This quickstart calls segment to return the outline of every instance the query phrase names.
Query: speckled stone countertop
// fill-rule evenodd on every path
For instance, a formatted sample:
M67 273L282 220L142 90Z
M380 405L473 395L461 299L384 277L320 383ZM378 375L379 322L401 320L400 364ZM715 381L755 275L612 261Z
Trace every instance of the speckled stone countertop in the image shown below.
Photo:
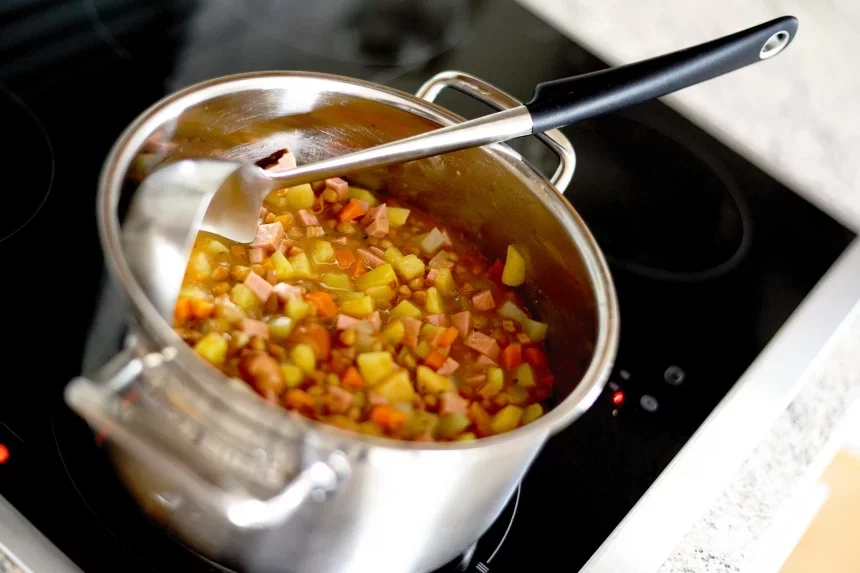
M701 0L519 0L525 5L606 61L615 64L633 62L715 38L786 14L798 17L800 24L796 41L779 57L669 96L666 102L815 204L851 228L860 229L860 127L860 75L856 71L855 47L860 39L860 3L855 0L782 0L705 2ZM833 448L832 444L852 405L860 399L860 305L850 315L802 377L798 394L703 516L699 519L660 568L658 573L776 571L778 564L767 556L780 553L774 549L777 528L796 499L804 497Z

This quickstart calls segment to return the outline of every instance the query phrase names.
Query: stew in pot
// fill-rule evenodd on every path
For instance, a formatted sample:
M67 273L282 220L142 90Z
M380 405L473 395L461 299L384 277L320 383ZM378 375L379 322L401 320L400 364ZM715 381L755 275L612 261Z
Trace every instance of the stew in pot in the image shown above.
M465 238L427 215L390 197L383 202L374 193L338 178L272 192L266 200L255 240L249 247L201 231L195 242L175 311L175 330L198 354L232 378L271 401L319 421L353 431L399 439L429 441L469 440L509 431L540 417L553 384L544 349L547 325L532 318L513 288L524 283L528 266L520 248L508 246L506 260L487 261ZM284 149L258 164L277 170L295 167L293 156Z

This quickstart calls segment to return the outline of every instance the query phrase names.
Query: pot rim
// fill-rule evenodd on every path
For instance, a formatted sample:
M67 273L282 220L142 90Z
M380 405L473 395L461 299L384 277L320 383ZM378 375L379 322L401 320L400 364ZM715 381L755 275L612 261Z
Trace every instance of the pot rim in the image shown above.
M187 109L217 97L249 91L276 89L284 81L298 78L336 82L344 93L364 98L361 92L373 91L377 100L443 125L461 122L463 118L440 106L394 88L339 75L299 71L261 71L223 76L194 84L166 96L141 113L121 134L110 150L100 174L97 198L97 215L100 239L108 268L120 281L135 310L139 323L161 350L171 349L172 361L191 377L217 379L219 384L214 391L232 401L252 401L263 417L266 410L273 412L282 421L299 425L305 432L321 434L340 440L353 440L391 449L418 451L461 450L490 446L514 440L544 438L564 428L590 407L602 391L611 369L617 351L619 331L619 312L615 289L605 258L591 233L571 205L543 174L528 165L518 153L505 144L486 145L487 152L497 160L504 160L525 176L539 179L543 192L540 197L567 229L579 251L591 285L595 303L597 334L589 366L571 393L536 421L506 433L465 442L415 442L358 434L316 421L286 409L272 406L262 399L232 387L227 376L216 368L201 360L160 315L137 281L124 256L117 210L121 189L132 160L145 141L157 128L178 117Z

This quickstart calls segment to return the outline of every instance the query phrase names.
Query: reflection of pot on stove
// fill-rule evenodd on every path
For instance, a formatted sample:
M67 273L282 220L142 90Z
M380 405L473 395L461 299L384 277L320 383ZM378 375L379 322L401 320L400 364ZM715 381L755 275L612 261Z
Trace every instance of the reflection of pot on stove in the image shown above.
M440 54L460 42L467 31L472 0L322 0L311 2L296 0L246 0L239 2L223 0L200 0L190 16L184 41L170 87L176 89L207 78L246 71L278 69L309 70L372 78L378 81L393 70L422 63ZM356 74L356 63L364 68L364 72Z

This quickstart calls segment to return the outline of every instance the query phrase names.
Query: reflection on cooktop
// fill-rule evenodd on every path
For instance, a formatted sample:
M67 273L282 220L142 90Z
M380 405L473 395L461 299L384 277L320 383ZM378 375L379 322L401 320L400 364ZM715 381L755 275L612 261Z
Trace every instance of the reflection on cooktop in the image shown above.
M578 156L577 173L569 193L610 261L634 273L657 279L692 281L716 278L735 268L743 259L749 249L752 232L752 223L748 205L733 177L717 158L674 135L666 128L660 128L619 116L608 116L588 121L567 130Z
M54 159L51 144L43 126L27 105L14 94L0 87L0 121L3 125L4 153L4 195L5 207L0 212L0 241L4 240L26 225L36 214L44 203L52 186L54 174Z

